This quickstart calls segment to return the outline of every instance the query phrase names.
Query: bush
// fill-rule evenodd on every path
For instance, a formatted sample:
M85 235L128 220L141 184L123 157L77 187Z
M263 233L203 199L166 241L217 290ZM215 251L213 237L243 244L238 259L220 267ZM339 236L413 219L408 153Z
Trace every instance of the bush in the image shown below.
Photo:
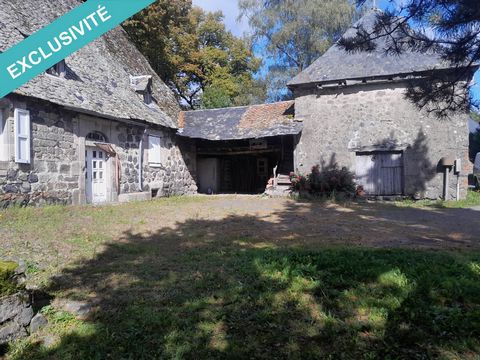
M291 189L297 191L301 191L306 190L308 181L306 177L303 175L297 174L292 172L290 175Z
M293 173L290 174L290 178L292 190L299 191L308 191L313 194L318 195L330 195L343 192L346 193L354 193L356 188L354 180L354 174L345 167L339 168L338 164L334 163L320 169L319 165L312 167L311 173L306 176Z
M354 192L355 190L354 174L350 172L346 167L340 168L335 164L332 166L321 170L318 165L313 167L309 178L311 190L315 193L330 194L336 192Z
M18 266L18 264L11 262L0 261L0 296L10 295L14 293L19 289L13 278L15 274L15 270Z

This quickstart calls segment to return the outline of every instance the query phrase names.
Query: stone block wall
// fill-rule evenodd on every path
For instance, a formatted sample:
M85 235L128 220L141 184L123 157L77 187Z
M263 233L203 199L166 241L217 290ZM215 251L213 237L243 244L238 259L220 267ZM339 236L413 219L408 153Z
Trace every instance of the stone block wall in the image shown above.
M7 116L5 129L7 137L9 161L2 162L0 168L0 189L0 208L11 205L54 204L68 204L72 202L72 194L78 187L80 172L77 159L78 155L78 148L74 135L74 129L77 124L74 114L68 111L63 111L58 107L46 102L29 101L18 97L13 97L5 112ZM14 108L26 109L30 112L31 126L31 164L21 164L15 163L14 152Z
M458 113L448 118L442 119L419 109L404 97L405 84L397 83L388 84L369 84L336 89L326 89L306 88L295 90L296 118L304 122L304 129L299 139L295 152L295 166L298 172L308 173L312 166L333 160L355 172L356 152L361 151L388 150L402 150L404 155L404 181L405 195L417 198L427 198L436 199L442 197L443 177L436 165L443 156L452 156L463 160L468 152L468 133L466 129L467 114ZM450 174L450 198L455 197L457 181L460 181L461 197L465 197L467 189L466 183L467 173L463 172L460 177Z
M196 192L194 176L190 171L193 167L195 156L189 155L190 148L182 149L177 143L175 134L170 130L159 127L152 130L165 135L168 139L169 153L168 160L163 169L151 169L144 161L143 172L143 181L144 189L141 189L140 172L140 147L143 140L144 151L148 153L148 141L144 125L129 124L78 113L44 101L12 95L0 103L0 109L6 119L6 132L8 161L0 161L0 209L13 205L80 204L86 203L85 188L85 146L95 146L84 138L94 130L104 134L117 153L121 164L120 194L136 192L144 190L149 191L152 183L163 183L159 196L183 195ZM14 108L26 109L30 112L31 126L31 164L15 164L14 151ZM107 201L117 201L118 195L115 184L115 168L114 161L111 157L108 164L110 171L107 187Z
M144 140L145 144L143 173L144 179L144 191L154 191L157 197L161 197L177 195L189 195L197 193L196 176L196 149L194 140L183 139L176 136L171 132L148 131L151 134L161 136L163 148L162 147L164 163L159 166L152 166L149 164L148 143L148 133Z

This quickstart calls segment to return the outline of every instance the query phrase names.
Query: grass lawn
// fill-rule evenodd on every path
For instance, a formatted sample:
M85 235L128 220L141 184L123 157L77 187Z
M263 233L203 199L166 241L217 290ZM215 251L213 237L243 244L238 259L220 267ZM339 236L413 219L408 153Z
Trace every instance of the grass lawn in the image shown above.
M440 200L436 201L430 200L422 200L418 201L408 200L396 203L400 206L426 207L447 208L466 208L476 206L480 206L480 191L469 190L467 193L467 198L459 201L444 201Z
M217 358L248 359L418 359L478 359L480 355L480 247L428 249L411 246L392 248L383 240L377 243L357 242L360 229L369 237L393 237L403 230L412 240L421 237L420 246L426 241L431 217L442 223L454 213L463 218L477 215L455 209L431 212L425 209L360 207L342 208L280 200L216 198L197 197L104 207L20 209L0 213L0 237L7 255L21 257L27 261L32 283L58 298L94 299L98 311L84 322L49 305L42 309L50 324L38 333L11 345L6 354L7 359L213 359ZM419 219L424 216L424 223L411 224L410 218ZM53 341L44 344L45 337L53 337ZM455 240L459 232L457 228L451 239ZM327 239L342 239L343 243L334 242Z

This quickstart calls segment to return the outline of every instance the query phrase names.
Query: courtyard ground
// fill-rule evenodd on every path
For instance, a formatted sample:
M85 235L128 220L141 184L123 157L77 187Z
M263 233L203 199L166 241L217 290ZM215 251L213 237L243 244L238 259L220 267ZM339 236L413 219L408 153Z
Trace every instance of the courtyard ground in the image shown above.
M26 260L30 285L56 298L91 302L96 312L81 321L51 304L42 309L50 324L40 332L5 349L8 359L58 359L261 358L342 358L347 359L446 358L477 359L480 355L480 212L470 208L450 208L458 205L436 203L338 204L243 196L207 197L198 196L157 200L152 202L96 207L56 207L16 209L0 212L1 256Z

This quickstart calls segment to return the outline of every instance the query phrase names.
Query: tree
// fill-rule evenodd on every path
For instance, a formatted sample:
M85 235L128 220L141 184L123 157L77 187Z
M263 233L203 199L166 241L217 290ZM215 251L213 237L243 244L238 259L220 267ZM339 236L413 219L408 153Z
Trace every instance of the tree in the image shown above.
M191 0L159 0L148 7L125 22L123 26L131 39L144 56L146 56L154 70L162 79L168 83L171 79L175 77L177 70L171 60L173 55L172 50L172 37L181 32L189 23L188 16L192 7Z
M471 111L470 113L470 117L475 121L479 123L480 123L480 113L475 111Z
M238 38L225 29L222 12L207 13L198 7L192 7L190 1L182 0L169 1L159 0L153 5L134 17L125 27L132 39L152 64L154 69L174 92L180 101L189 108L193 109L201 105L201 107L246 105L263 101L265 97L261 90L261 85L254 77L261 64L260 60L254 56L250 43L245 39ZM256 93L256 97L246 96L249 92ZM205 96L205 101L201 100Z
M252 29L252 40L270 61L269 71L267 77L270 100L278 100L287 96L286 83L294 76L303 70L326 51L343 33L351 24L357 14L354 4L348 0L239 0L241 16L247 18Z
M390 0L390 7L384 12L379 12L373 29L359 28L355 37L340 40L340 44L348 51L372 51L375 47L375 40L383 37L386 41L386 52L400 55L406 51L431 52L439 56L451 70L447 71L438 69L433 69L421 80L412 81L406 95L420 108L425 108L439 116L444 116L453 111L468 111L471 105L471 100L469 96L469 80L477 68L475 64L480 62L480 8L478 0L403 0L399 6L394 0ZM365 0L357 0L357 5L362 5Z

